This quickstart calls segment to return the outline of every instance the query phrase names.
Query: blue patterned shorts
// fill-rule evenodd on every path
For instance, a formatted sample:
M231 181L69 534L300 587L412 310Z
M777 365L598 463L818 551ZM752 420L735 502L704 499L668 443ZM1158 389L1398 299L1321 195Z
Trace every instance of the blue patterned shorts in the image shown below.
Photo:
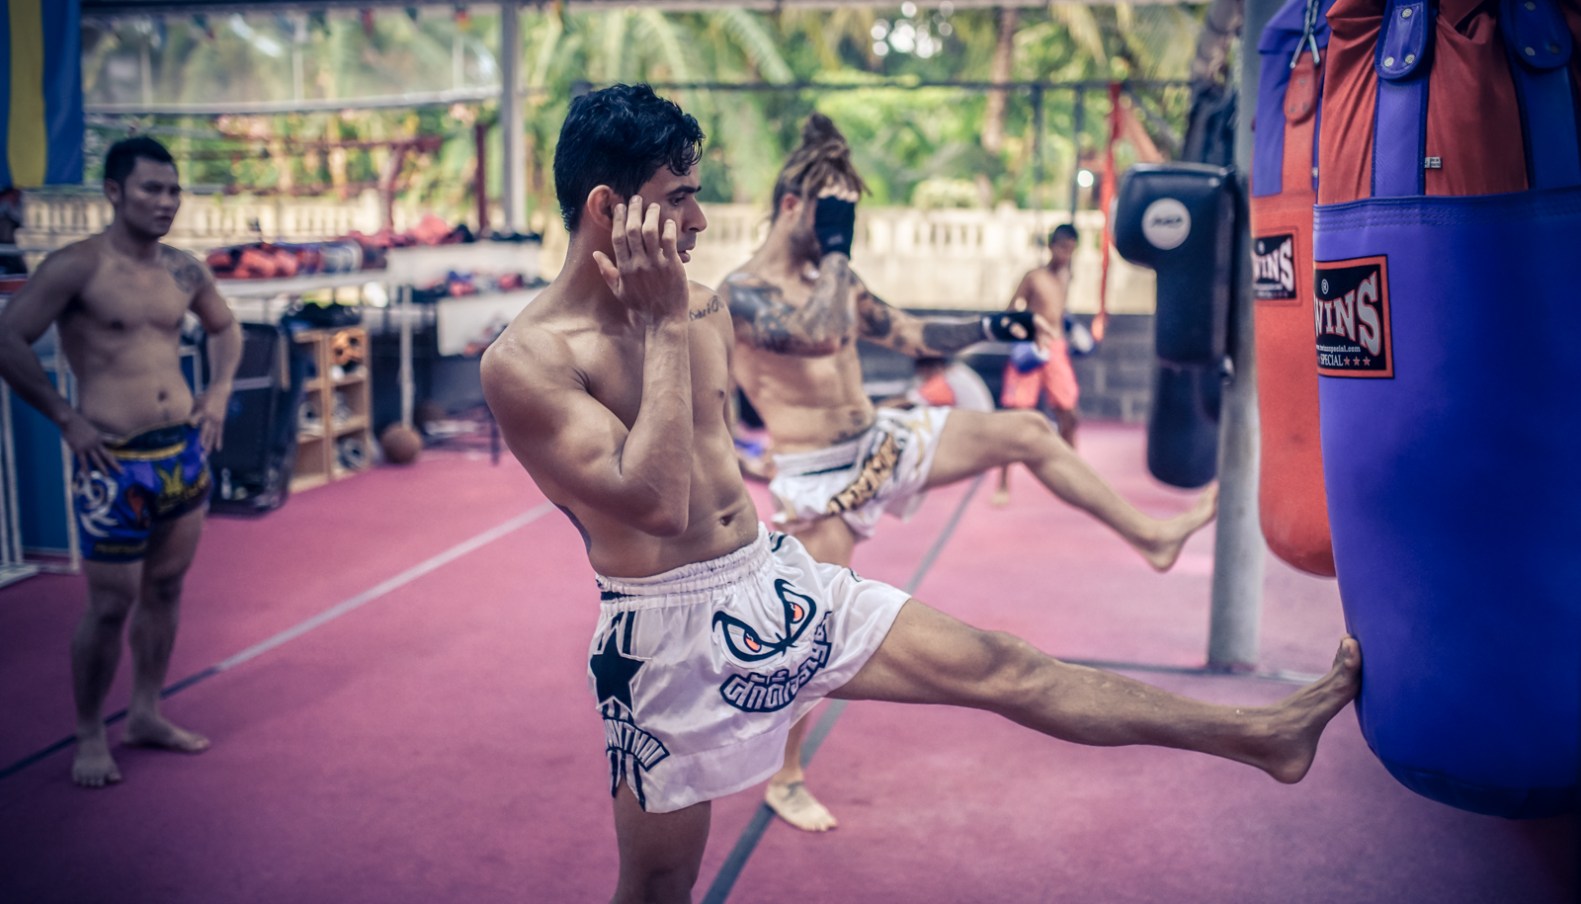
M178 424L148 430L108 447L123 469L117 474L107 474L95 468L75 467L73 497L82 554L88 560L112 562L136 561L147 555L151 534L157 523L173 520L207 504L212 482L197 426Z

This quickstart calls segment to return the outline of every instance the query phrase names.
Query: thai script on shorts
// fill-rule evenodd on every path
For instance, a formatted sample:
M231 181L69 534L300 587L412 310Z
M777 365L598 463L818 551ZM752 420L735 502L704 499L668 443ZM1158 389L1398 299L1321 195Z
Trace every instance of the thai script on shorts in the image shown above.
M783 708L793 701L802 687L806 686L828 663L830 652L825 621L821 621L815 631L812 653L794 670L780 669L767 676L757 673L745 675L733 675L719 688L724 701L738 709L748 712L772 712Z

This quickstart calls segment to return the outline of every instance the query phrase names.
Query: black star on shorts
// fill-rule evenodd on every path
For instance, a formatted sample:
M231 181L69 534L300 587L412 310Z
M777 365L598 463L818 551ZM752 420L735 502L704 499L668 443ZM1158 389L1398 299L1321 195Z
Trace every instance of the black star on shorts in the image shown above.
M597 698L600 706L608 701L613 700L624 705L629 713L634 711L632 700L630 682L642 665L642 661L625 656L617 648L618 631L611 631L602 650L590 659L590 667L595 677Z

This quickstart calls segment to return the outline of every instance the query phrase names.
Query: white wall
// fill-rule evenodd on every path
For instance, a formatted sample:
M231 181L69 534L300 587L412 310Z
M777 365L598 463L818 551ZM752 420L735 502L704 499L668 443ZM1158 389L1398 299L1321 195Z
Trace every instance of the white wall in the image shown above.
M1005 305L1024 271L1044 261L1041 241L1051 228L1069 219L1065 212L1031 211L1005 207L988 210L924 210L864 206L858 213L858 235L852 251L856 269L873 291L890 303L904 308L997 309ZM339 237L354 229L373 234L382 226L378 196L370 193L354 200L228 197L216 196L188 198L169 237L170 243L199 252L220 245L259 239L301 241ZM747 259L767 230L766 210L756 205L711 204L704 207L709 223L690 264L692 278L716 285L729 271ZM86 193L29 194L26 205L27 226L18 236L19 246L49 250L102 229L111 219L103 197ZM1075 260L1071 310L1079 314L1097 311L1102 214L1082 210L1075 223L1082 236ZM1153 272L1127 264L1111 251L1108 308L1114 313L1152 313L1154 304ZM552 278L563 258L566 240L556 221L546 233L541 261L544 276ZM397 229L416 218L409 212L397 212Z

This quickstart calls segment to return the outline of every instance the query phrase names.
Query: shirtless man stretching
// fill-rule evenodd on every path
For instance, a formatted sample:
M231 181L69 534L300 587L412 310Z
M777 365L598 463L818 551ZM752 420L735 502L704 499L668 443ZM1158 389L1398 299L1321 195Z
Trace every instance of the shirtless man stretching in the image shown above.
M1249 764L1286 783L1305 776L1326 723L1358 692L1360 652L1346 637L1327 676L1271 707L1228 707L1193 701L1118 675L1058 662L1010 634L975 629L892 588L812 558L795 538L762 527L736 463L728 413L729 363L734 338L729 314L712 290L688 281L684 264L707 222L696 199L701 135L694 119L644 86L618 85L573 100L555 152L556 190L571 238L562 271L484 353L483 389L511 450L546 496L563 510L582 534L599 593L600 616L590 647L588 681L604 724L620 864L615 902L688 902L708 837L711 800L756 784L779 768L789 726L822 696L955 705L989 710L1049 736L1094 746L1148 744L1191 750Z
M115 143L105 159L104 190L115 212L111 224L101 233L52 253L0 313L0 376L25 400L56 423L76 459L73 492L89 602L71 642L77 745L72 771L76 784L95 788L122 780L108 746L102 708L120 659L123 630L129 619L134 681L123 742L193 753L207 749L208 740L163 718L158 703L176 637L182 584L200 539L211 484L206 455L218 447L242 345L240 329L204 267L193 256L161 243L180 205L178 170L166 149L151 138L137 137ZM210 381L204 394L194 398L180 367L179 345L183 320L190 310L210 337ZM57 325L61 348L78 384L77 410L55 387L30 347L52 323Z
M1000 401L1004 408L1039 410L1046 401L1061 438L1074 449L1078 421L1076 410L1079 397L1079 387L1071 364L1069 348L1062 331L1041 352L1041 361L1023 362L1014 353L1004 368ZM1064 324L1071 276L1071 263L1080 236L1072 225L1060 224L1048 236L1048 260L1046 264L1028 271L1019 282L1008 308L1013 311L1030 310L1050 324ZM1008 504L1010 465L1000 467L994 504Z
M857 339L863 339L913 357L948 356L985 339L1047 341L1050 327L1029 310L964 318L912 317L872 295L852 269L849 257L857 200L864 187L843 137L826 117L815 113L804 126L801 146L790 155L774 186L770 230L762 247L719 288L734 319L736 348L733 376L763 420L774 450L775 523L796 536L818 561L850 566L855 543L871 536L884 512L909 516L927 490L1020 462L1051 492L1113 529L1159 572L1172 567L1188 537L1216 514L1217 487L1201 495L1186 513L1159 521L1126 503L1035 411L971 411L938 407L874 408L863 387ZM836 826L834 816L806 790L800 752L806 726L796 727L783 769L771 779L764 797L771 808L796 827L819 832Z

